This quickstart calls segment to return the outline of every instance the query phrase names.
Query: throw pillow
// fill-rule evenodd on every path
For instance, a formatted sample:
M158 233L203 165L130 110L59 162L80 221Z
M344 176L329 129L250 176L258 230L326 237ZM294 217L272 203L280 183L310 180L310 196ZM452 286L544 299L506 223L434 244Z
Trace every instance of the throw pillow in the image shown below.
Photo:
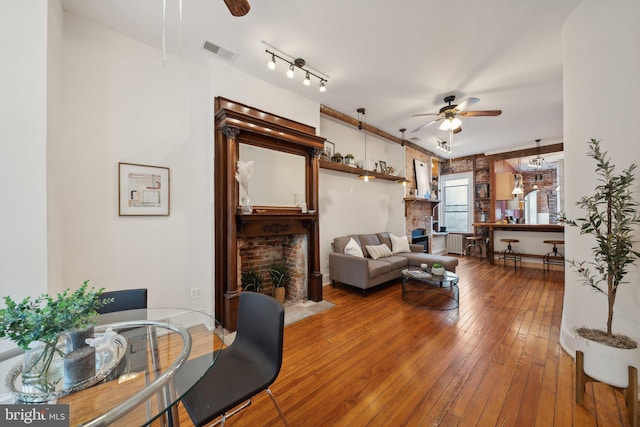
M386 244L382 244L380 245L367 245L366 247L367 251L373 260L384 257L392 256L392 252Z
M395 255L395 253L402 253L411 252L408 241L407 236L396 236L390 233L390 237L392 244L392 251Z
M362 250L356 241L352 238L350 240L345 247L344 252L345 254L359 257L364 258L364 255Z

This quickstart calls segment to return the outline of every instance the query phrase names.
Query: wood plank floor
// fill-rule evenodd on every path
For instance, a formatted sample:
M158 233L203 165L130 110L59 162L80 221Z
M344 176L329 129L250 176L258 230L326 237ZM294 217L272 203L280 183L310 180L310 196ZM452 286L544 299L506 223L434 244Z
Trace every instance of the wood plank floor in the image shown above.
M607 386L588 383L584 407L575 404L575 362L559 346L564 276L561 271L544 274L542 270L526 269L516 272L473 259L460 258L458 272L460 279L460 309L442 312L419 309L402 301L399 282L372 292L364 299L356 289L345 287L324 287L324 298L337 306L286 327L282 370L272 389L291 426L629 426L623 396ZM282 422L267 395L261 392L251 406L227 421L228 426L281 426ZM183 425L192 425L181 406L180 417Z

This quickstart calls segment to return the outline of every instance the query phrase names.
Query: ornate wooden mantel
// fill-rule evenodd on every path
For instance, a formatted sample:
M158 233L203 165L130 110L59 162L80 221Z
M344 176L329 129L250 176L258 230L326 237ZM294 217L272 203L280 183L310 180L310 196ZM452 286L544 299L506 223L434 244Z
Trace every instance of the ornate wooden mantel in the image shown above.
M314 301L322 301L322 276L320 271L318 214L305 214L298 208L259 207L261 212L243 216L239 210L238 187L235 176L239 142L305 156L305 199L308 209L318 211L318 193L319 157L324 147L324 138L315 135L315 128L217 96L215 100L215 236L215 316L230 332L236 329L239 288L237 249L239 238L273 235L296 234L306 234L308 245L308 298Z

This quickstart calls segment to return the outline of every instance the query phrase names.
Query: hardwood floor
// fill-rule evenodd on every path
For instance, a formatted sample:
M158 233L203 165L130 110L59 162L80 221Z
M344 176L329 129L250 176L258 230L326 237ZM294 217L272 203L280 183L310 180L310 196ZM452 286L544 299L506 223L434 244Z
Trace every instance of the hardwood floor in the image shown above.
M364 299L356 289L345 287L324 287L324 298L334 303L336 307L286 327L282 370L272 389L291 426L629 426L623 396L606 385L588 383L584 407L576 404L574 362L561 348L558 342L561 319L564 275L557 271L544 274L542 270L526 269L516 272L473 259L460 258L460 307L456 310L442 312L419 309L402 301L399 282L372 292ZM281 426L282 422L267 395L261 392L251 406L227 421L229 426ZM192 425L180 406L182 425Z

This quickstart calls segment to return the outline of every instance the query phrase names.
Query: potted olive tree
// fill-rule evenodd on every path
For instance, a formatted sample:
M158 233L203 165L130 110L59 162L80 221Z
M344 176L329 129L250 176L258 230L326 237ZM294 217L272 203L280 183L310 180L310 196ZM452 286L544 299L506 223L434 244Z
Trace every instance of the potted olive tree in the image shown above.
M100 299L103 289L88 288L88 280L76 290L72 292L68 288L54 298L46 294L40 295L34 299L27 297L18 303L9 296L4 296L5 308L0 309L0 338L9 338L25 351L22 367L22 377L23 385L35 391L44 393L54 391L57 384L62 379L62 360L67 350L63 337L71 330L84 328L94 324L97 314L97 310L114 299Z
M290 272L288 267L283 263L276 263L271 265L269 271L273 286L273 295L281 304L285 302L286 286L290 280Z
M576 329L577 335L589 341L578 340L579 349L584 352L585 373L598 380L616 386L623 387L615 377L625 378L622 382L626 382L627 363L621 361L620 374L612 374L611 379L607 378L608 374L597 372L597 368L604 368L608 372L614 368L613 356L608 354L610 349L637 349L637 343L633 339L613 332L614 309L618 288L624 281L629 266L635 263L640 254L633 249L635 229L640 222L638 203L633 197L632 186L634 179L635 164L618 174L606 152L601 150L600 141L591 138L588 155L597 161L595 172L598 177L598 182L592 195L582 196L575 204L585 212L583 217L565 221L569 225L579 227L581 235L592 235L595 239L595 244L592 248L593 258L583 261L571 260L567 261L577 273L583 284L606 297L607 313L606 330L583 327ZM600 350L608 352L600 356Z

